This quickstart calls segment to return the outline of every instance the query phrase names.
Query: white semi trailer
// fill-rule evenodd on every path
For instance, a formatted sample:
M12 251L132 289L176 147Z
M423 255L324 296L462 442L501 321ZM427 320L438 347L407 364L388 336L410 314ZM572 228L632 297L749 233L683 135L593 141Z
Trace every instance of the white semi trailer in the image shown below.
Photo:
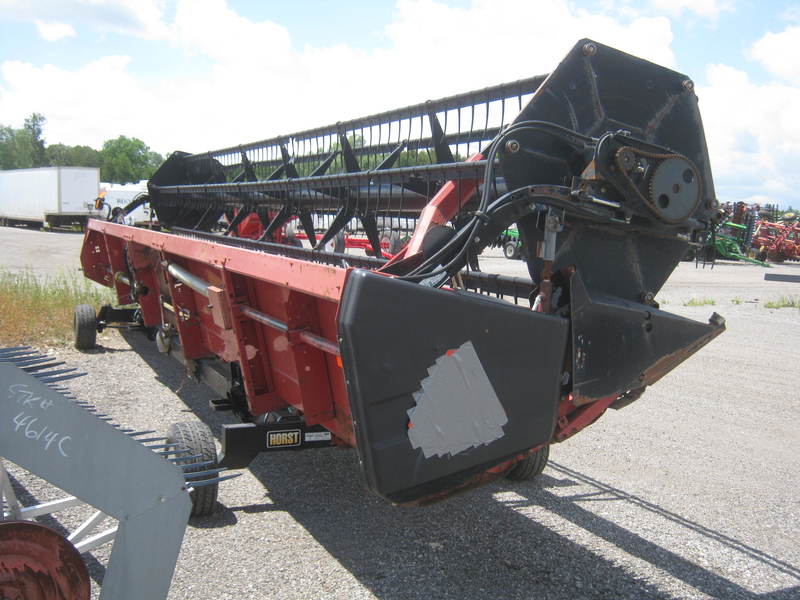
M46 227L73 226L84 226L90 217L100 217L101 213L95 209L95 203L99 190L99 169L86 167L45 167L39 168L0 171L0 224L5 225L23 224Z

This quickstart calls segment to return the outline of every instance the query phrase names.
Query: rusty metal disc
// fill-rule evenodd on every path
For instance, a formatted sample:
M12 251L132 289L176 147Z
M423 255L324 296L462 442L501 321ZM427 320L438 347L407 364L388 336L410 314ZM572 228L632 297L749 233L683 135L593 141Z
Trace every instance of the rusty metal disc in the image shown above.
M0 597L4 600L90 600L90 585L87 567L73 545L53 529L32 521L9 521L0 523Z

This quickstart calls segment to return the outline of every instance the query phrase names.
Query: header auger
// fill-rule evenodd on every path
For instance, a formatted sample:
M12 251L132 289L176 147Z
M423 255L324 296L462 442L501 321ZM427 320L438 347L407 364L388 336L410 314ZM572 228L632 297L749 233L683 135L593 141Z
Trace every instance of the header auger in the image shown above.
M369 487L394 503L424 502L498 475L533 476L543 469L550 443L562 441L601 416L608 407L621 407L725 329L723 319L714 314L707 325L662 312L654 298L693 240L712 225L717 206L702 125L691 80L686 76L588 40L581 40L552 73L298 133L202 154L173 153L149 182L149 199L163 232L92 221L81 253L85 276L116 289L120 303L136 309L102 309L95 327L126 320L153 331L162 351L173 353L224 397L216 405L236 412L245 423L223 428L224 466L244 467L257 452L334 444L355 446ZM480 272L480 252L514 223L524 242L530 280ZM364 231L371 257L325 250L344 229ZM386 256L386 231L409 236L401 250ZM285 230L296 221L309 243L303 248Z

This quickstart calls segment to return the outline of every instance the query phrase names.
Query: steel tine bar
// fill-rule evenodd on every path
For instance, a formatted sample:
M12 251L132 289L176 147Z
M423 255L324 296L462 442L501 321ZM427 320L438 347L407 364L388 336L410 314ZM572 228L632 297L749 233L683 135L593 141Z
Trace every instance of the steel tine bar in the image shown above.
M3 355L8 353L15 352L22 350L29 350L31 346L16 346L14 347L10 347L0 348L0 355Z
M24 352L12 353L0 356L0 362L11 362L15 363L19 360L23 360L27 358L31 358L44 357L41 353L28 351L22 351Z
M135 438L144 435L153 434L151 433L156 433L156 430L144 430L140 431L134 431L126 434L130 437Z
M159 441L166 440L166 437L160 436L162 437L154 437L142 439L139 439L135 440L142 444L146 444L146 443ZM155 446L146 446L149 448L153 448Z
M52 378L46 377L41 378L41 381L47 383L52 383L76 378L81 377L87 374L86 372L81 372L77 373L73 373Z
M56 358L49 356L39 356L41 357L28 358L16 361L15 360L15 365L20 368L29 368L28 365L37 365L37 364L49 361L54 361ZM59 363L54 364L66 364L63 362ZM42 368L41 364L39 368Z
M227 467L220 467L218 468L210 469L201 471L189 472L184 472L183 475L186 480L192 479L198 477L204 477L208 475L215 475L223 471L227 471Z
M154 453L165 456L174 455L187 454L192 451L188 450L168 450L164 451L158 451ZM185 460L185 457L181 459L181 460Z
M73 367L69 367L71 368L60 369L53 371L45 372L31 373L31 375L39 379L63 374L68 373L76 372L77 368Z
M204 467L213 465L217 464L216 461L206 461L202 462L185 464L176 465L186 472L187 469Z
M181 444L173 443L164 443L162 444L153 444L147 445L145 446L149 449L174 448L181 446L179 445ZM141 441L139 442L143 443L145 442Z
M214 478L213 479L187 482L192 484L189 489L197 488L213 484L240 476L243 473L236 473Z
M193 460L199 458L203 458L204 455L193 455L189 456L185 456L172 458L167 458L168 462L173 462ZM192 464L188 464L187 466L192 466ZM177 466L183 466L183 462L182 464Z

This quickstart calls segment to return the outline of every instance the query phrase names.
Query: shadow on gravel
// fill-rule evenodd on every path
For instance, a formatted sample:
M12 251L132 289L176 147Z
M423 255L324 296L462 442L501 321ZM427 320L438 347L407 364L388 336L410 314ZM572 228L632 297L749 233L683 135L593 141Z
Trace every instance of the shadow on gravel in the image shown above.
M585 502L603 500L628 502L710 538L784 574L800 579L798 568L729 537L555 462L536 482L516 484L501 481L427 507L394 507L365 490L353 450L332 448L297 453L262 454L253 461L250 471L265 487L273 504L236 507L227 510L253 512L286 511L316 539L337 561L381 600L420 598L543 598L550 600L643 598L672 599L675 593L655 586L628 569L571 540L538 521L550 521L553 514L715 599L786 600L798 598L799 586L761 595L754 594L737 583L582 507ZM194 382L189 384L180 364L161 354L144 337L125 333L124 337L153 369L160 380L176 392L182 401L218 435L220 423L232 421L207 407L212 394ZM563 496L551 491L581 485L594 487L597 492ZM512 500L497 499L494 495L507 490L515 494ZM521 515L519 508L526 508L532 516ZM223 512L221 520L231 519Z
M123 352L129 352L134 351L130 348L116 348L103 346L102 344L98 343L94 348L87 350L78 350L79 353L92 355L97 354L97 355L104 354L111 354Z
M199 517L191 517L189 520L189 526L198 529L213 529L232 526L238 523L234 508L227 507L219 502L215 503L213 514L209 516Z

